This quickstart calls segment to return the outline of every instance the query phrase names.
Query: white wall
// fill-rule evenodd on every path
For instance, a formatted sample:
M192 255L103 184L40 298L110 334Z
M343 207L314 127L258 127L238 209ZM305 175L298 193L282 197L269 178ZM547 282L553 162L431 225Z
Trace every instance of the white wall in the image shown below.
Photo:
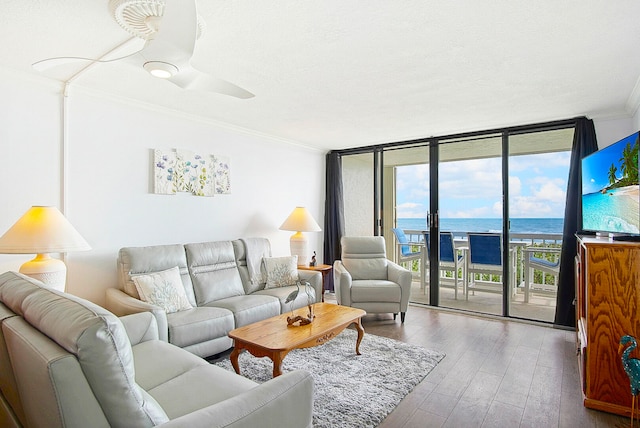
M176 113L95 95L71 86L67 100L67 161L64 175L60 160L62 151L61 101L60 88L45 81L29 81L5 71L0 77L0 91L5 95L0 102L0 140L8 167L0 169L0 190L7 209L0 211L0 233L4 233L31 205L48 204L65 208L65 215L92 247L91 251L68 254L66 258L68 269L67 291L102 305L106 288L116 286L116 258L120 247L222 240L256 236L270 238L274 255L289 255L289 233L277 229L296 205L307 206L319 224L323 224L325 153L242 132ZM205 154L230 156L232 194L208 198L181 194L173 196L151 194L152 148L182 148ZM15 270L32 256L0 255L0 271ZM310 249L322 254L322 233L309 233Z
M0 170L0 196L2 200L2 207L0 211L0 234L4 233L31 205L59 205L61 190L60 116L61 107L60 98L56 94L60 92L61 86L42 79L31 80L15 79L14 75L4 73L0 71L0 136L0 150L3 161ZM0 273L10 269L17 270L20 264L25 261L25 256L0 255Z
M371 236L374 232L374 198L373 175L373 157L371 153L366 154L348 155L342 156L342 169L343 190L345 221L345 235L352 236Z
M603 148L618 141L623 138L628 136L640 129L637 124L634 124L634 118L627 117L625 118L603 119L594 119L594 125L599 149Z

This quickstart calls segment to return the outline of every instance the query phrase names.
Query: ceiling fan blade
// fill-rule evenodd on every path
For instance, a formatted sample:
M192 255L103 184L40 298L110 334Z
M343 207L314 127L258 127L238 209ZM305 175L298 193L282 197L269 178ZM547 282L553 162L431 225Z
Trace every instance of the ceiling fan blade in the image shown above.
M205 91L218 93L242 99L253 98L255 95L238 86L227 81L202 72L190 66L180 68L180 72L167 79L176 85L184 89Z
M181 62L187 62L193 55L197 33L197 14L195 0L182 1L176 0L166 0L162 20L160 21L158 30L153 39L149 41L143 50L142 54L148 61L162 61L175 64L179 67Z
M122 57L111 59L95 59L80 57L56 57L39 61L31 65L38 70L45 70L60 65L81 61L93 63L105 63L124 59L138 67L142 67L156 77L166 78L176 85L184 89L214 92L242 99L253 98L254 94L229 82L199 71L190 65L191 58L194 52L198 28L196 0L165 0L163 15L155 35L147 41L142 49ZM110 51L107 55L124 45L124 43Z

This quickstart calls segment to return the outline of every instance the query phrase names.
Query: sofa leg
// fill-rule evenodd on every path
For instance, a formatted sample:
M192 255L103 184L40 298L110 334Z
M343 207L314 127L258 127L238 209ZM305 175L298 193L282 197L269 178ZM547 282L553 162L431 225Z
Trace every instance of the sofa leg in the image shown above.
M405 319L406 312L401 312L401 323L404 323Z
M395 321L397 317L397 313L393 313L393 317L394 321Z

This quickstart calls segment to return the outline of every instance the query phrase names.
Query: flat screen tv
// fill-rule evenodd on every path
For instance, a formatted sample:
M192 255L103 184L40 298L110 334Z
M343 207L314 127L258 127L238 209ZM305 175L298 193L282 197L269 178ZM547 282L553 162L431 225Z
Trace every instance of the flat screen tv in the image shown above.
M640 237L640 199L638 173L639 167L639 141L640 131L629 136L589 155L582 160L582 230L610 236L614 239L622 239L629 238L635 240Z

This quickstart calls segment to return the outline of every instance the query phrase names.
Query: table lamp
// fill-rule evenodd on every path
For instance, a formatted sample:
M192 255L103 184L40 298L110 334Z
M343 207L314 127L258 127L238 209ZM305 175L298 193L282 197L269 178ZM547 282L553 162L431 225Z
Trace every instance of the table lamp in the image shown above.
M35 258L25 263L20 267L19 272L43 282L47 286L64 292L66 278L66 266L62 260L51 257L49 253L64 253L72 251L90 250L90 246L74 228L57 208L48 206L32 206L0 239L0 253L9 254L37 254Z
M297 266L308 266L308 239L302 232L317 232L322 230L306 208L302 207L296 207L280 227L280 230L294 231L297 232L290 237L290 250L292 256L297 255L298 257Z

